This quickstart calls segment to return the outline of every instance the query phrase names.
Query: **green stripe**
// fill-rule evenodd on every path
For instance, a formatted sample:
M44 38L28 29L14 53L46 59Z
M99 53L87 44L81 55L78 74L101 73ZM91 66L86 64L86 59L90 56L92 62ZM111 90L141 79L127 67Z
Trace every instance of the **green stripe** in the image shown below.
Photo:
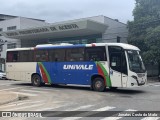
M107 85L105 86L111 87L112 86L111 83L111 79L109 78L109 74L108 73L104 67L100 62L97 62L98 64L101 68L105 76L104 76L106 80Z
M42 67L44 70L47 77L49 83L51 83L51 79L49 75L49 74L44 66L41 62L38 62L38 64L42 65Z

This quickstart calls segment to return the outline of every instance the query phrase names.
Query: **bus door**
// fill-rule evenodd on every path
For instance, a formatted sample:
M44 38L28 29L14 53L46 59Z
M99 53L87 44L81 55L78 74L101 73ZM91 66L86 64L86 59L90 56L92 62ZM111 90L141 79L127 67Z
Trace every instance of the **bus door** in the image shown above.
M125 87L126 85L126 83L128 79L127 67L125 51L120 47L114 46L109 46L109 51L110 67L110 78L112 82L112 86L115 87Z

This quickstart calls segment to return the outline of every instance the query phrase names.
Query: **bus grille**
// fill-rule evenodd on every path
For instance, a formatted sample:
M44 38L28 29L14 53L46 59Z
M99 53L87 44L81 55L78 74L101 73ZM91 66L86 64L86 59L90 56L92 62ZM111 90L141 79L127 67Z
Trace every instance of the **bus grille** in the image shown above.
M139 78L141 78L145 76L145 74L143 73L139 73L137 74Z

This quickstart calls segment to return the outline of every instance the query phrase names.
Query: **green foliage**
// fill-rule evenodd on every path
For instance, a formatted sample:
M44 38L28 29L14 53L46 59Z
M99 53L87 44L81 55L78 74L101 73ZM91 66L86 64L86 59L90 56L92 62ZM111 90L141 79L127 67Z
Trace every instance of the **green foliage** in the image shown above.
M140 48L142 52L142 56L146 64L151 62L156 63L160 63L160 24L160 0L136 0L136 5L133 11L134 21L128 21L129 34L128 38L128 42L131 44L135 45Z

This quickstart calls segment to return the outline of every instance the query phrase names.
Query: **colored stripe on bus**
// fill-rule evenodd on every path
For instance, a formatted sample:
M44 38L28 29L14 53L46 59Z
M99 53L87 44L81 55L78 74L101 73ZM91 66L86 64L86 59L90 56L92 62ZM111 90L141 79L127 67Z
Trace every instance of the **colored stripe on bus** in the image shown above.
M45 83L51 83L51 80L49 74L43 64L44 63L38 62L38 66L39 66L41 72L41 76Z
M100 62L96 62L97 67L98 71L99 74L103 76L105 80L105 84L107 87L111 87L111 81L109 77L109 75L105 68L104 67Z

